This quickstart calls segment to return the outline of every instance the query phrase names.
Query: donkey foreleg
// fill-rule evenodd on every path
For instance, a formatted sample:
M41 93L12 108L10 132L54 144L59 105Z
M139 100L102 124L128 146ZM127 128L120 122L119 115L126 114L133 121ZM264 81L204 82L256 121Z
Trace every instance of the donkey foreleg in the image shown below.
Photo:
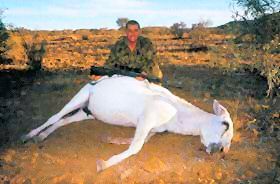
M104 136L106 137L102 137L102 141L106 143L113 144L122 145L127 144L131 144L133 139L134 138L126 138L118 137ZM145 139L145 143L147 143L150 139L152 136L156 134L156 132L150 132L146 138Z
M117 155L112 156L111 158L106 161L102 160L97 160L96 165L97 163L97 172L101 171L118 163L132 155L133 155L140 151L143 145L148 134L151 129L150 127L146 127L142 125L138 126L136 129L135 135L128 149L125 151Z
M139 121L137 124L134 138L133 139L131 144L127 150L117 155L112 156L109 160L106 161L100 160L97 161L97 170L98 172L103 170L118 163L132 155L133 155L139 152L144 144L147 137L149 133L155 127L157 127L169 122L173 120L174 117L176 117L177 110L170 104L164 101L160 100L152 100L147 106L147 107L139 119Z

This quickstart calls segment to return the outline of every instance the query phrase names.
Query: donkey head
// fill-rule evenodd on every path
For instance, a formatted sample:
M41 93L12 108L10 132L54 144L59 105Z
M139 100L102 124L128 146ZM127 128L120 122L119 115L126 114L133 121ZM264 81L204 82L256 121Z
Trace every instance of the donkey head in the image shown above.
M231 119L230 115L226 108L221 105L217 100L214 100L213 107L214 113L215 115L211 121L206 123L202 128L201 131L201 141L206 147L206 152L209 153L213 153L219 151L228 152L230 148L231 142L233 135L233 123Z

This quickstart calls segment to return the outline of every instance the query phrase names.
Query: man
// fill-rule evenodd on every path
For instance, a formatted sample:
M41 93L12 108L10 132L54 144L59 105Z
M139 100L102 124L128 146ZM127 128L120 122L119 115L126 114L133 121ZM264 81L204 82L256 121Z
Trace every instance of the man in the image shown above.
M126 36L121 37L112 48L109 57L106 61L104 66L111 68L115 67L118 68L133 71L139 72L145 75L152 75L159 78L162 78L162 73L156 60L156 55L155 57L156 52L153 46L151 41L147 38L140 36L141 32L139 23L134 20L129 20L126 25ZM91 78L94 80L98 80L101 76L92 76ZM145 78L137 77L138 80L142 80Z

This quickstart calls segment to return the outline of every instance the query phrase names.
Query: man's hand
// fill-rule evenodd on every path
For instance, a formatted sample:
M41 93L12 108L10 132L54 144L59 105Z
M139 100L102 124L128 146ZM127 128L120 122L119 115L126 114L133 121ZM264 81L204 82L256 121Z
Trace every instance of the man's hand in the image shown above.
M138 76L138 77L136 77L137 80L142 81L145 80L145 76L147 76L147 73L146 72L141 72L141 74L142 76ZM143 77L142 77L143 76Z
M94 81L100 80L99 79L103 76L98 75L89 75L89 78Z
M136 77L136 79L140 81L142 81L146 79L140 76Z

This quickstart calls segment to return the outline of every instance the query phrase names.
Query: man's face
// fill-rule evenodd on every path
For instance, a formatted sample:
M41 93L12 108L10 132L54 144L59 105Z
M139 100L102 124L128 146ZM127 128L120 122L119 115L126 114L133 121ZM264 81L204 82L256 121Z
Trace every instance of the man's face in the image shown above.
M126 34L129 41L130 42L136 42L138 37L140 33L140 28L139 30L138 25L128 25L127 29L126 30Z

